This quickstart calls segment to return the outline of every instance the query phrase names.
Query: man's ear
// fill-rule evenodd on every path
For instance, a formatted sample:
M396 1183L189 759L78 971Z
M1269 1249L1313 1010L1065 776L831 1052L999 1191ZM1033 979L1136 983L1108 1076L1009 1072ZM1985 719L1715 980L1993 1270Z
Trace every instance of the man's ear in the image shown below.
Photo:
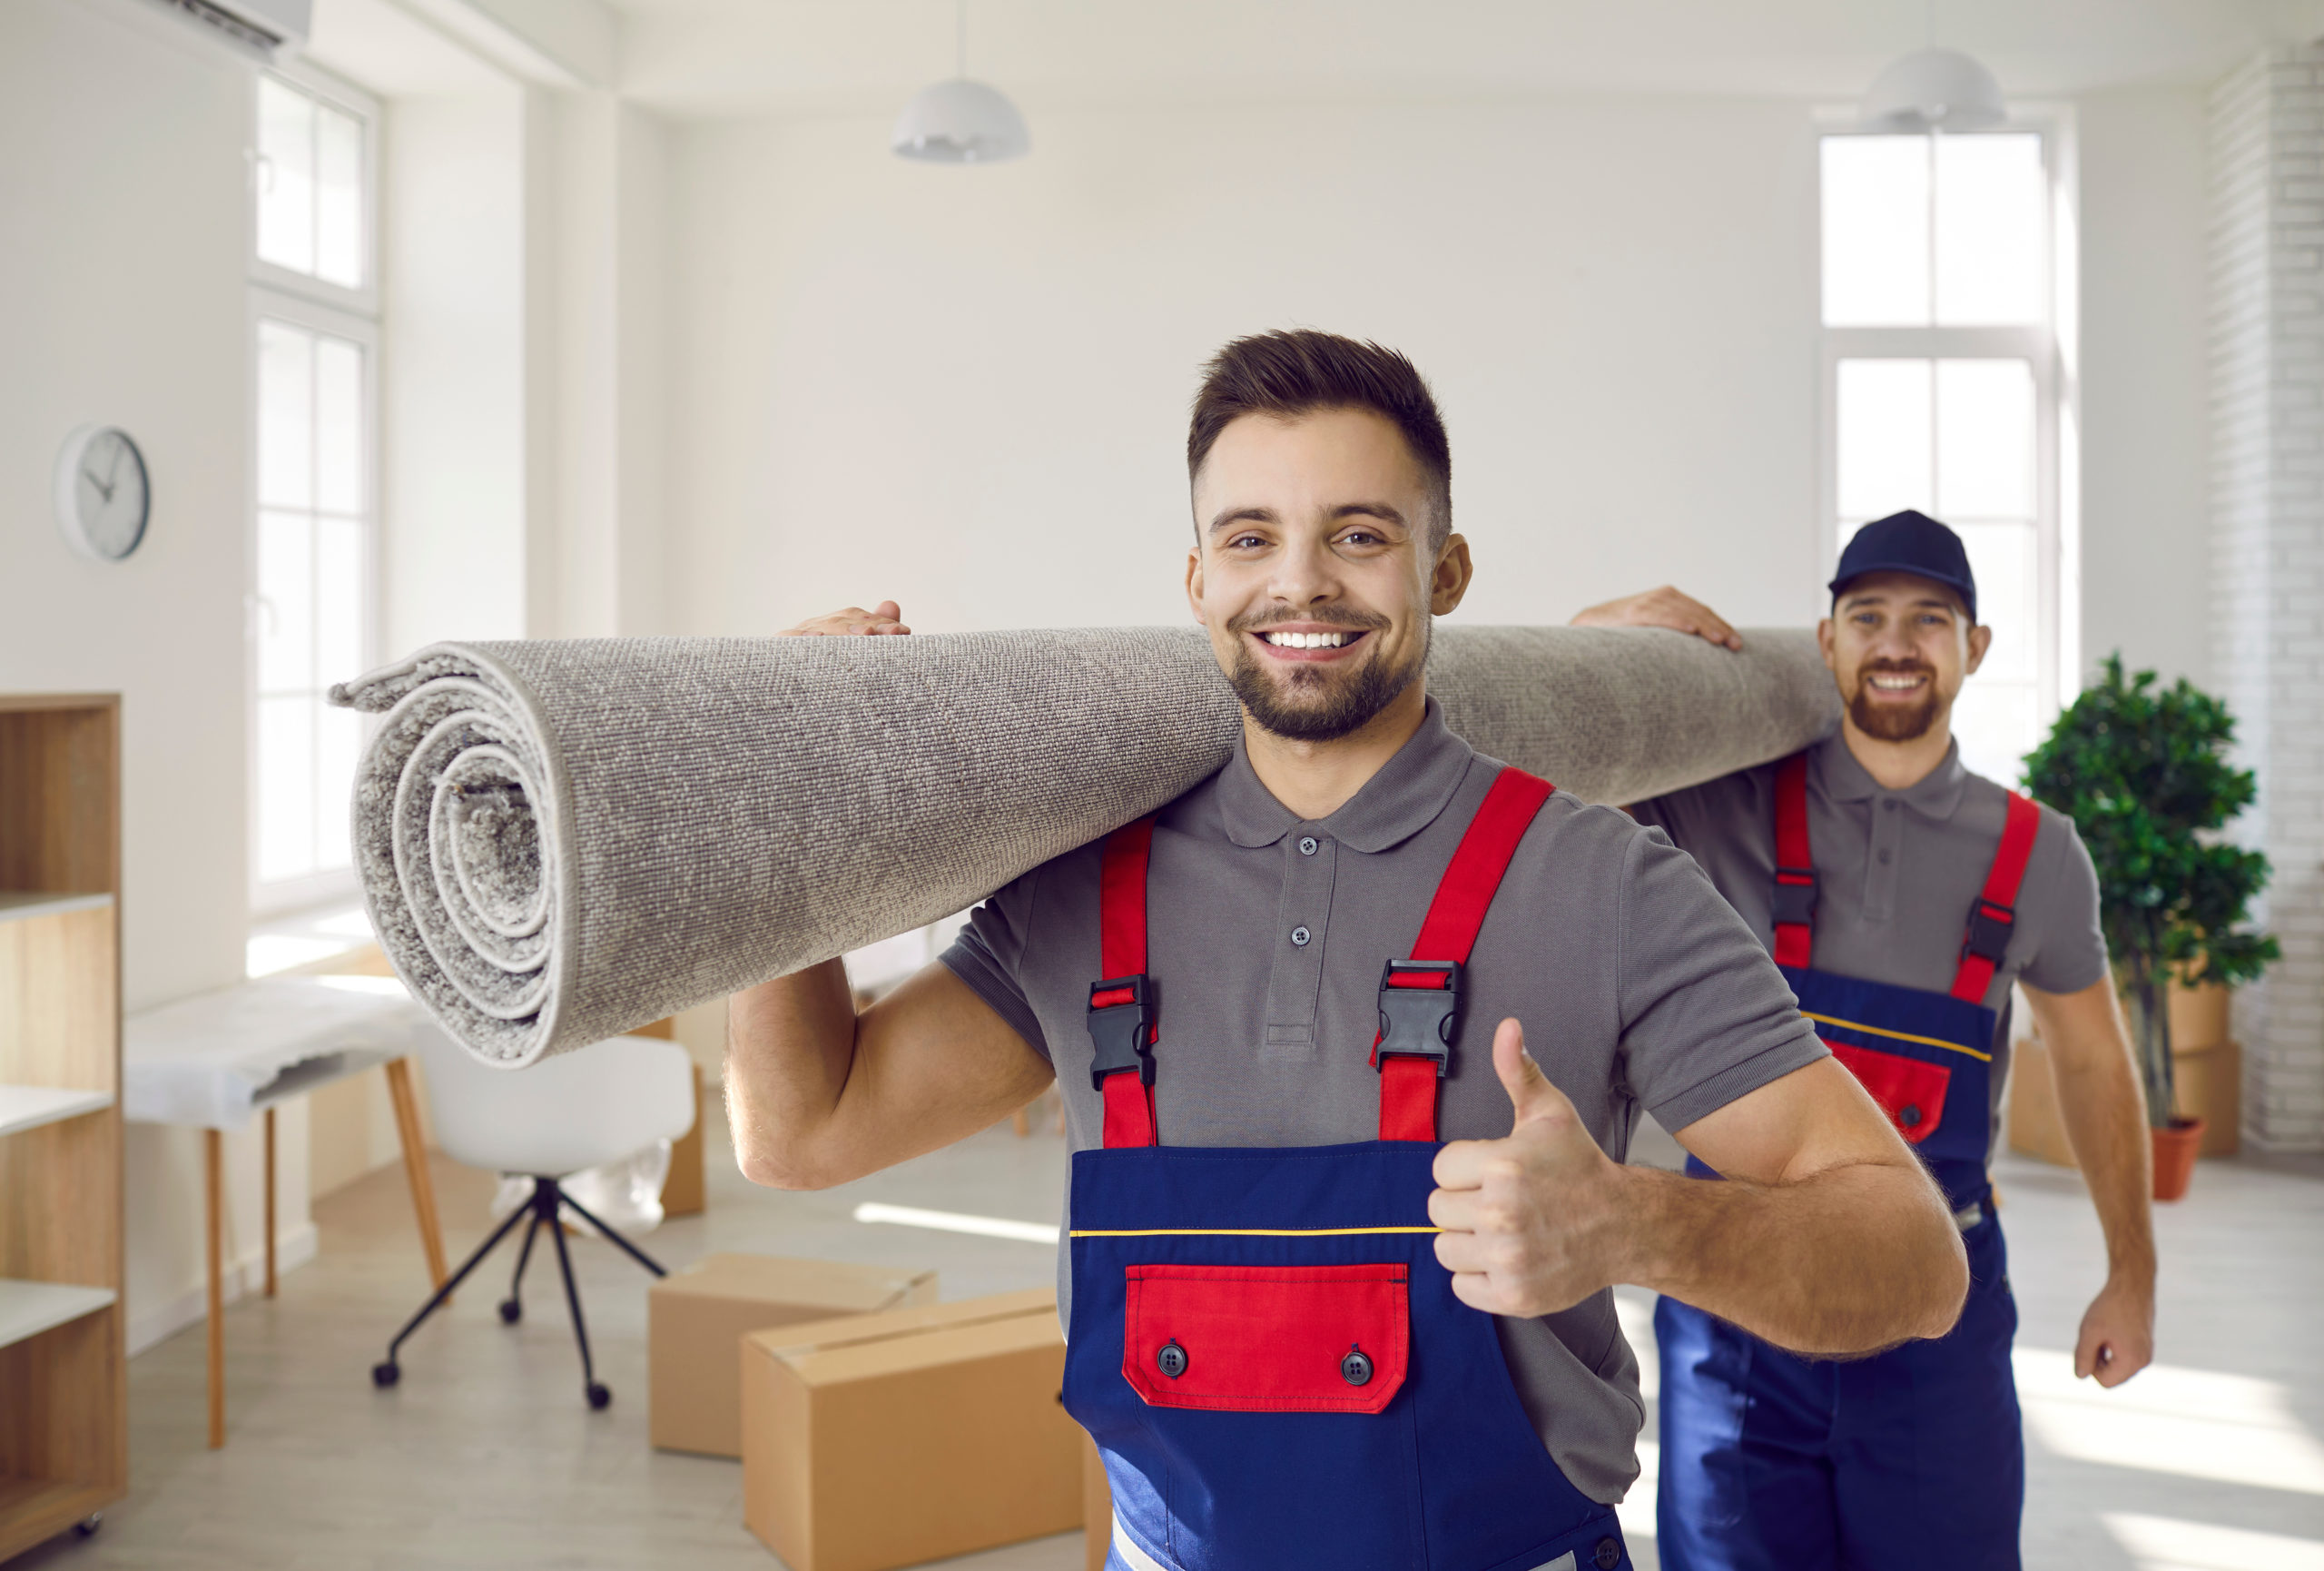
M1187 568L1186 589L1188 604L1197 625L1206 624L1204 608L1204 586L1201 552L1198 547L1189 551Z
M1473 566L1468 544L1463 537L1456 533L1449 536L1436 560L1430 585L1430 608L1433 616L1447 615L1458 607L1473 578Z
M1993 630L1989 626L1979 625L1971 627L1968 633L1965 676L1975 674L1989 651L1992 640Z
M1837 668L1836 647L1836 624L1829 616L1819 619L1817 629L1817 636L1819 651L1827 668L1837 676Z

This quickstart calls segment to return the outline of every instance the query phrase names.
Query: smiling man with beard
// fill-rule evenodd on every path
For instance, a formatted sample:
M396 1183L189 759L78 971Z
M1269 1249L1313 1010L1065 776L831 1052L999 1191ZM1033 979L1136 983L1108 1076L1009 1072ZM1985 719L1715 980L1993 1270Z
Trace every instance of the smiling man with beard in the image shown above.
M1818 640L1846 707L1840 730L1803 754L1632 807L1695 856L1774 956L1836 1057L1859 1077L1945 1190L1968 1250L1973 1283L1961 1321L1950 1334L1852 1363L1801 1359L1771 1347L1684 1293L1664 1295L1655 1315L1661 1360L1659 1548L1666 1571L1815 1571L2017 1566L2024 1463L2009 1349L2017 1320L1987 1173L2009 1055L2012 983L2022 987L2053 1064L2062 1112L2106 1235L2111 1271L2081 1325L2075 1373L2112 1388L2135 1374L2152 1357L2154 1273L2147 1123L2100 935L2096 875L2069 819L1964 769L1949 727L1954 703L1989 650L1994 630L1976 622L1976 586L1961 539L1942 523L1910 510L1863 526L1843 553ZM1739 647L1724 620L1668 587L1583 612L1578 624L1666 627ZM1689 1171L1716 1177L1717 1161L1696 1153Z
M1629 1563L1613 1508L1638 1473L1639 1382L1609 1289L1628 1281L1680 1294L1785 1346L1846 1355L1945 1330L1965 1289L1963 1249L1940 1196L1877 1109L1814 1037L1751 932L1662 835L1479 755L1447 727L1424 683L1432 620L1457 608L1473 572L1466 541L1451 531L1450 449L1433 396L1409 361L1379 346L1304 331L1236 340L1214 358L1196 397L1187 447L1195 528L1185 592L1244 711L1240 744L1221 771L1148 817L1047 863L992 894L942 959L859 1014L836 960L735 997L725 1089L743 1170L759 1182L808 1189L847 1181L986 1129L1057 1080L1074 1153L1059 1285L1068 1331L1062 1402L1097 1439L1113 1487L1115 1567L1315 1566L1452 1571L1614 1571ZM1736 1181L1712 1185L1620 1162L1640 1106ZM897 607L889 602L796 628L817 634L903 633Z

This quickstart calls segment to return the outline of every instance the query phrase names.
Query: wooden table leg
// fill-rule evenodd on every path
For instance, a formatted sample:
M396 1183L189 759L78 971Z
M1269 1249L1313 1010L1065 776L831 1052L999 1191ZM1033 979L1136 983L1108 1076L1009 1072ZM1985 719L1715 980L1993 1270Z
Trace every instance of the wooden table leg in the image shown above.
M264 1184L264 1227L265 1296L270 1299L277 1297L277 1259L276 1165L277 1147L276 1108L270 1106L264 1110L263 1124Z
M222 1137L220 1130L205 1130L205 1181L207 1221L207 1274L208 1447L221 1449L225 1442L224 1418L222 1262Z
M428 1165L424 1137L407 1060L399 1058L388 1062L386 1069L419 1229L434 1285L441 1289L448 1275L432 1182Z

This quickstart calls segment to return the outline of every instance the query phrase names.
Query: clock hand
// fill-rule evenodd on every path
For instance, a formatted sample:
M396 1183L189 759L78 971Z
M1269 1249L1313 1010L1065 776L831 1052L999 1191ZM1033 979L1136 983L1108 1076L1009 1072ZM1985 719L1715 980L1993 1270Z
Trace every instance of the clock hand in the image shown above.
M111 497L113 485L117 482L117 477L123 452L124 444L117 440L112 443L112 462L108 469L105 489L108 500Z
M86 479L100 492L105 502L109 504L113 498L113 487L96 478L93 471L84 469L83 478Z

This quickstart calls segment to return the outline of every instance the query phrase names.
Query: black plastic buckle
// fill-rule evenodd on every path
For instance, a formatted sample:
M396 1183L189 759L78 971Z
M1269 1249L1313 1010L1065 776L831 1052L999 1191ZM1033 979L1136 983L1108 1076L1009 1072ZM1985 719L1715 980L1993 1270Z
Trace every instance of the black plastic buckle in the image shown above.
M1818 891L1816 874L1810 870L1778 868L1773 890L1773 921L1776 925L1812 925Z
M2005 952L2014 925L2014 908L1993 904L1981 898L1972 904L1963 952L1998 965Z
M1112 1074L1137 1069L1143 1085L1155 1084L1155 1064L1151 1054L1152 1020L1150 982L1145 973L1097 982L1090 987L1091 1002L1088 1011L1088 1028L1096 1051L1091 1073L1093 1086L1102 1092L1106 1079ZM1104 993L1128 991L1129 999L1101 1005L1094 1001Z
M1451 1042L1457 1028L1462 985L1462 966L1456 961L1390 960L1385 963L1379 989L1380 1041L1374 1052L1374 1067L1391 1054L1433 1059L1440 1079L1448 1072ZM1392 979L1401 973L1442 975L1446 979L1442 987L1406 987L1393 985Z

